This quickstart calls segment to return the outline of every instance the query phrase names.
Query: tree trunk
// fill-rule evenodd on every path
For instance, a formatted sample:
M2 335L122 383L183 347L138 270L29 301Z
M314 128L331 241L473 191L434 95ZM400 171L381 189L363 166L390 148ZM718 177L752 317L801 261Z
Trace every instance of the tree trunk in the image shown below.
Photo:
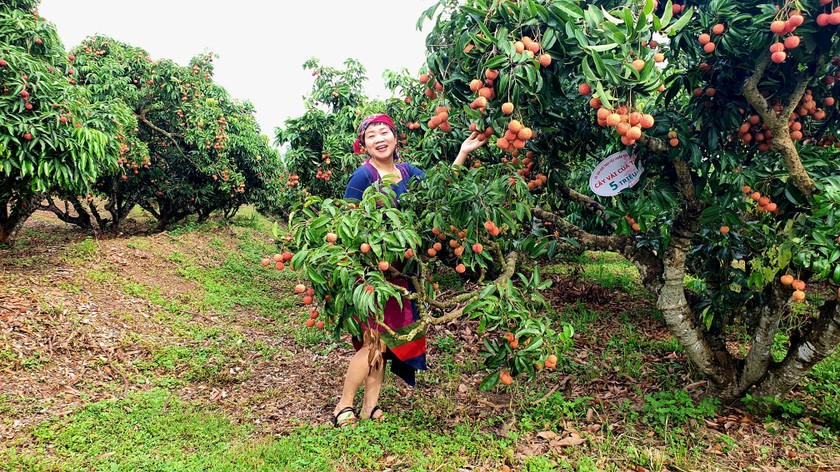
M712 389L722 390L734 382L734 371L731 357L723 350L713 348L704 329L698 321L686 298L684 285L686 257L691 248L691 239L698 231L701 208L685 207L676 220L672 229L671 241L664 254L664 282L657 295L657 306L663 314L667 327L685 349L689 358L698 370L710 378Z
M75 225L86 230L92 228L91 217L89 213L84 209L83 204L74 197L64 196L64 210L60 209L55 203L51 195L46 195L47 205L40 204L38 208L45 211L49 211L55 214L63 222ZM69 206L72 206L76 214L75 216L70 213Z
M41 198L40 194L26 200L19 200L15 202L3 202L0 208L0 245L12 246L15 238L20 229L28 218L32 215L37 208L36 202Z
M792 343L785 359L780 363L771 367L764 378L756 385L751 393L758 397L782 397L799 383L804 376L818 363L832 354L840 343L840 302L835 299L824 304L821 308L819 317L797 342Z

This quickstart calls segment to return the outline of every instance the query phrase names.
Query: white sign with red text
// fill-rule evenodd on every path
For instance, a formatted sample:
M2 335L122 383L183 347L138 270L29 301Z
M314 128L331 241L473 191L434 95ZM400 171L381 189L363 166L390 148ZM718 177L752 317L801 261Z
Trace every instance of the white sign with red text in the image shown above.
M635 162L635 156L631 156L627 151L620 151L609 156L599 163L590 176L589 185L591 190L596 194L602 196L613 196L618 194L623 190L634 186L640 179L642 169L636 167Z

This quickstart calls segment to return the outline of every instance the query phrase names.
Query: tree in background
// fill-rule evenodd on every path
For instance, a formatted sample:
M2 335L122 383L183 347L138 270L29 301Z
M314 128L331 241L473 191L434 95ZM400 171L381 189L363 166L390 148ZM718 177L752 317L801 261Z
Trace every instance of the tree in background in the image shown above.
M68 56L52 25L38 15L36 9L39 2L18 0L0 4L0 110L0 238L0 244L9 244L25 221L37 208L43 198L53 192L88 196L92 185L102 172L116 167L118 148L115 138L131 119L125 107L104 107L91 101L85 90L74 86L76 69L72 55Z
M226 90L212 82L212 54L196 56L186 68L166 59L153 60L146 51L106 37L89 37L72 51L77 69L78 84L100 103L121 103L131 111L132 126L119 135L120 150L119 169L102 176L96 186L97 195L104 200L110 218L101 217L92 198L85 202L66 194L61 196L74 207L82 226L90 226L92 219L101 228L115 228L137 204L157 219L160 230L190 215L205 219L215 210L231 217L243 203L254 203L260 208L274 201L279 178L279 155L260 134L252 105L232 100ZM66 220L73 217L50 202L50 208Z

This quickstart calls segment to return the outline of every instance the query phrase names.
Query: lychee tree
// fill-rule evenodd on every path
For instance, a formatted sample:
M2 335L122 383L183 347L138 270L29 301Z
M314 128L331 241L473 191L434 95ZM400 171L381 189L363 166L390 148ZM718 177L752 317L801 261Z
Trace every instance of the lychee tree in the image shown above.
M119 133L119 168L102 176L95 186L96 193L111 217L100 216L95 199L63 194L62 199L73 207L82 226L95 222L101 228L115 229L135 206L139 206L155 217L161 230L189 215L205 220L214 210L231 217L243 203L255 203L259 207L274 204L279 186L279 154L260 133L251 104L232 99L226 90L213 82L213 55L208 53L194 57L186 67L167 59L153 60L146 51L107 37L95 36L86 39L72 50L78 86L102 103L119 103L130 110L131 125ZM51 202L51 209L64 219L72 218L67 211Z
M283 250L274 256L274 268L284 270L288 264L305 276L297 290L303 304L311 308L305 324L331 329L336 338L345 332L361 338L362 323L383 326L383 337L406 343L425 333L429 326L464 319L478 319L478 333L482 336L484 364L489 371L480 388L511 383L516 375L535 376L543 368L555 369L558 355L570 347L573 333L570 325L556 331L547 320L534 314L544 313L548 305L539 292L551 284L542 278L538 267L528 262L551 251L555 244L530 237L532 200L524 180L505 164L470 169L441 164L427 170L427 176L397 201L389 186L370 186L360 202L312 196L290 215L287 231L276 231ZM416 306L418 317L415 323L395 331L383 323L385 303L391 297ZM443 281L450 276L460 277L457 283ZM262 263L269 267L273 262L266 258Z
M654 293L667 325L693 363L709 380L707 393L728 402L750 395L756 397L784 395L840 343L840 310L837 289L840 279L840 169L837 159L837 93L833 87L840 64L837 28L840 10L830 2L691 2L619 1L593 2L520 0L504 1L473 0L458 2L441 1L423 15L435 23L427 41L427 74L419 80L428 84L430 74L441 85L424 96L447 105L449 122L495 130L485 161L510 161L532 151L532 170L548 176L530 187L538 195L533 215L553 222L559 236L575 242L581 249L612 250L624 255L638 267L644 285ZM598 196L589 187L589 176L600 160L624 149L643 172L639 183L612 196ZM734 334L747 339L745 356L726 347Z
M37 1L11 1L0 5L0 145L0 244L9 244L25 221L38 207L43 198L54 191L86 196L97 177L104 171L115 168L118 151L116 136L129 118L127 109L94 103L85 91L72 85L74 81L72 57L67 55L53 25L37 14Z

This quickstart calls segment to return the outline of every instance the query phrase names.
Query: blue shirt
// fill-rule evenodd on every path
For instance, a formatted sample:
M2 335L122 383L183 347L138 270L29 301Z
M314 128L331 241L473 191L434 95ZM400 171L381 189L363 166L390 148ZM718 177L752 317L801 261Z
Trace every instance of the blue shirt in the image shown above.
M380 181L380 177L378 171L367 161L363 165L356 169L349 181L344 196L345 199L352 199L361 200L364 192L368 187L376 182ZM398 198L402 194L407 191L410 180L415 177L421 179L425 178L425 173L415 166L405 163L399 163L395 166L400 170L403 180L391 186Z

